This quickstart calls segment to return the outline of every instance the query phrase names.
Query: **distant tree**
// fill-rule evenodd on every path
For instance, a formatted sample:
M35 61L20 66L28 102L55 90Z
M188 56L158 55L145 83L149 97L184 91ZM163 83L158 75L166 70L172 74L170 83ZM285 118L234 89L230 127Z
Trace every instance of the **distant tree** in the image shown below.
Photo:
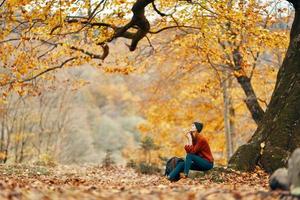
M112 156L113 151L109 149L107 149L106 152L105 156L102 162L103 166L106 167L110 167L115 164L115 162Z
M187 28L201 30L201 27L188 27L180 25L172 13L162 13L156 6L156 2L166 8L175 7L179 2L198 6L196 13L219 22L220 27L226 25L223 21L232 21L232 27L250 22L255 24L260 22L248 20L254 17L253 13L262 11L250 9L246 11L247 16L240 13L227 13L229 0L216 1L214 9L207 5L205 1L196 1L191 0L183 1L170 0L166 1L152 0L136 0L131 7L132 17L129 21L118 18L127 14L129 12L114 12L109 15L111 17L99 16L107 7L107 1L97 1L93 6L86 1L63 0L58 4L53 1L35 1L27 0L19 1L1 0L0 5L1 15L0 50L1 70L0 83L3 100L7 96L7 92L14 91L20 95L27 93L32 93L32 87L35 83L34 80L40 77L45 77L49 80L53 80L55 76L47 76L51 72L67 66L74 66L89 62L93 60L97 65L101 65L101 61L109 55L109 48L108 44L117 38L126 38L132 41L129 47L131 51L135 49L141 39L145 39L148 33L156 34L171 28ZM277 82L269 105L266 111L262 110L250 83L250 78L246 75L242 65L248 65L243 58L242 53L249 46L234 48L230 47L231 65L235 66L234 74L248 97L246 102L258 124L258 128L254 135L247 145L242 146L234 155L230 163L240 169L253 169L255 165L259 164L268 172L286 164L287 158L292 150L299 146L299 120L300 116L299 85L300 80L299 63L300 6L298 0L287 0L295 9L295 17L291 32L291 37L288 51L277 77ZM174 25L168 26L163 21L156 31L151 30L150 23L145 14L145 9L151 4L154 11L160 16L170 18ZM247 29L247 26L241 27L237 26L236 30L230 32L233 42L241 43L250 38L238 37L235 32L240 32L242 28ZM258 31L253 30L253 39L268 38L262 42L267 44L281 37L265 37L265 34L257 35ZM127 74L132 71L131 67L124 69L115 69L111 71ZM225 35L220 29L212 29L208 27L205 31L214 38L213 30ZM207 62L225 58L213 52L210 53L216 57L209 57ZM237 1L237 8L243 11L243 0ZM113 1L111 9L119 5L124 1ZM257 5L257 1L249 1L250 4ZM83 38L90 43L82 44ZM254 52L253 60L257 57L257 52ZM95 37L96 30L100 33ZM262 10L269 10L267 6ZM125 2L126 6L132 3ZM189 14L191 21L193 16ZM209 11L202 13L198 11ZM210 48L205 48L208 52Z
M146 138L145 136L141 142L141 147L144 153L146 161L149 164L151 164L151 152L159 149L159 146L155 144L153 138L149 137L151 136L146 136Z

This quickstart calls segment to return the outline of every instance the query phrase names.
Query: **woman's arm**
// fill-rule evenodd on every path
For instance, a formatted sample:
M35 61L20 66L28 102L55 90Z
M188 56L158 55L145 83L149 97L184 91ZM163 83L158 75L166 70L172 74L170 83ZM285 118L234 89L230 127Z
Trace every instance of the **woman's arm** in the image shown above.
M186 145L192 145L192 137L190 132L186 132L188 133L185 133L186 141Z
M185 145L185 147L184 147L187 153L196 153L200 151L201 151L202 146L200 142L198 142L194 145Z

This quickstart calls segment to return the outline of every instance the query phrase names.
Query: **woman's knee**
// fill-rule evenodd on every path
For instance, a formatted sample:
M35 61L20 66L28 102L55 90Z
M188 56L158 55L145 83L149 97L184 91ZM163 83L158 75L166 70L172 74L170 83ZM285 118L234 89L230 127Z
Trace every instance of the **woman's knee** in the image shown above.
M185 162L179 162L176 167L178 166L181 171L184 167L185 163Z

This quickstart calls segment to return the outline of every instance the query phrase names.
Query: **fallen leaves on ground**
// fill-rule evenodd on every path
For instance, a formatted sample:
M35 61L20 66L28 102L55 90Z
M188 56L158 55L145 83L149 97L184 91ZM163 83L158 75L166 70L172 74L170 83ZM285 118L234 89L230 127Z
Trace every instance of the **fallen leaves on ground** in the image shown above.
M252 173L244 173L226 170L222 171L214 170L208 173L196 174L191 174L192 178L184 179L177 182L169 182L163 175L148 175L137 173L133 169L124 167L116 167L104 168L100 166L58 166L49 168L40 166L28 166L20 165L16 166L0 165L0 199L28 199L32 200L39 199L128 199L171 199L169 200L216 199L220 200L243 199L255 200L260 199L268 200L279 198L280 192L270 192L268 188L268 175L261 170L257 170Z

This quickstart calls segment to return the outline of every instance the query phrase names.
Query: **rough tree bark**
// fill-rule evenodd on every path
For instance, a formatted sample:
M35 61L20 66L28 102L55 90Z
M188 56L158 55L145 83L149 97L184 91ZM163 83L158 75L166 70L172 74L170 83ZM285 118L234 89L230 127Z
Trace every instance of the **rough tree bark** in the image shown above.
M279 168L287 165L287 160L291 152L298 147L300 147L300 2L297 0L288 0L295 7L295 16L290 35L290 43L285 58L277 76L277 80L272 97L264 116L256 131L248 143L239 148L232 157L229 163L229 166L241 170L253 170L256 165L260 165L264 170L270 173Z

